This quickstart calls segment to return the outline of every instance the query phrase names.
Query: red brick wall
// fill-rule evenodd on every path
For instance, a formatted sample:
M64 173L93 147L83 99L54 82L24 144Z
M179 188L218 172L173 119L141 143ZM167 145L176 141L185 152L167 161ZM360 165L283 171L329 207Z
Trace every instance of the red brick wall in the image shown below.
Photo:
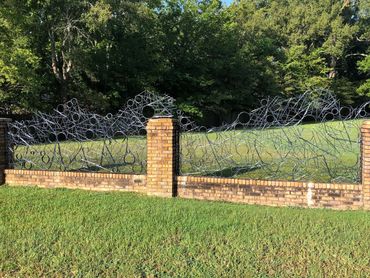
M178 192L178 197L192 199L224 201L242 203L277 206L321 207L337 209L359 209L363 206L362 197L362 185L358 184L330 184L276 181L269 181L242 179L214 178L205 177L177 176ZM47 188L54 188L59 187L75 189L83 189L99 191L126 191L144 193L152 195L147 186L147 177L143 175L111 174L105 173L67 172L45 171L15 170L5 169L7 183L14 186L37 186Z
M225 201L252 204L278 206L320 207L338 209L359 209L363 206L362 197L362 185L356 184L335 184L313 183L295 182L240 179L217 178L205 177L178 176L178 196L182 198Z
M9 169L5 170L6 179L6 183L15 186L37 186L47 188L52 188L59 187L75 189L82 189L100 191L129 191L143 193L147 192L146 183L146 175L140 175L115 174L105 173L70 172L46 171L16 170Z

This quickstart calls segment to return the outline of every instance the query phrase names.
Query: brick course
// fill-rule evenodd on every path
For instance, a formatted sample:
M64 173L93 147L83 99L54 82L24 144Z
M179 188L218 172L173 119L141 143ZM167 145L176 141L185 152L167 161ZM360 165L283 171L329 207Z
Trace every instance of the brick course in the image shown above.
M178 176L178 196L182 198L225 201L231 202L275 206L290 206L309 207L316 208L321 207L337 209L359 209L363 206L362 199L362 185L358 184L335 184L277 181L242 179L214 178L206 177Z
M36 186L46 188L55 188L59 187L75 189L82 189L98 191L126 191L144 193L147 191L146 184L146 175L140 175L117 174L107 173L72 172L47 171L21 170L5 169L6 179L6 183L17 186Z

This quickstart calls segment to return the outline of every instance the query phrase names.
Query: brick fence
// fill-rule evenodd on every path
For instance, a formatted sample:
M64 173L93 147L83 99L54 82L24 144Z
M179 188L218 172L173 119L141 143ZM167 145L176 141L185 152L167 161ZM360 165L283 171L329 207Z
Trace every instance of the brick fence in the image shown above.
M362 142L361 147L361 184L344 184L297 182L223 178L184 176L179 176L179 130L176 120L169 118L154 118L148 121L147 130L147 175L136 175L101 173L40 171L8 169L8 155L6 146L7 132L7 119L0 119L0 183L4 182L13 186L36 186L52 188L61 187L105 191L130 191L165 197L175 197L206 200L214 200L253 204L277 206L291 206L340 209L365 209L370 210L370 121L365 121L361 129Z

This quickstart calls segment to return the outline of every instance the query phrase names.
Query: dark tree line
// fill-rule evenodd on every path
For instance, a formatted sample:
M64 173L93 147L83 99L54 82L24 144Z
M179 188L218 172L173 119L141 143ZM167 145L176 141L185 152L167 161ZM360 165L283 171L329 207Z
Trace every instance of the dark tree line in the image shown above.
M314 88L332 89L344 103L352 103L370 95L370 0L238 0L228 7L217 0L150 0L1 0L0 9L0 106L3 112L26 113L35 109L47 110L59 103L75 97L86 106L98 112L111 112L119 108L130 97L146 89L155 92L168 94L176 98L181 108L193 115L200 117L209 113L223 115L256 107L260 99L270 95L295 95Z

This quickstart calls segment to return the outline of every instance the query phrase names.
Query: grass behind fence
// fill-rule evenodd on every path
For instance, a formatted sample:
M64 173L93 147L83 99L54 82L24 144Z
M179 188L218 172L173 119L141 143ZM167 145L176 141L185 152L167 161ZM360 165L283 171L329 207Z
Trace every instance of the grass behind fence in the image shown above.
M205 133L201 132L183 133L180 138L181 146L181 174L202 175L262 179L296 180L326 182L334 181L345 182L359 182L359 173L360 145L358 141L362 120L342 121L257 130L251 130L247 129ZM35 145L28 147L18 146L14 154L18 162L25 161L25 165L16 164L16 168L36 169L44 169L47 165L49 170L65 170L112 171L124 173L146 173L146 138L142 136L133 136L125 139L100 140L84 142L62 142L58 145L50 144ZM43 159L44 154L54 157L51 164L47 157ZM96 166L103 165L104 170Z
M241 178L309 181L324 182L336 181L343 182L357 182L359 178L360 146L359 139L362 120L353 120L349 121L339 121L264 129L260 130L238 129L224 132L196 133L183 134L181 146L183 155L181 170L183 174L233 176Z
M364 211L342 212L314 209L275 208L175 199L163 199L127 193L102 193L73 190L0 187L0 276L33 277L72 277L206 277L370 277L370 214Z

